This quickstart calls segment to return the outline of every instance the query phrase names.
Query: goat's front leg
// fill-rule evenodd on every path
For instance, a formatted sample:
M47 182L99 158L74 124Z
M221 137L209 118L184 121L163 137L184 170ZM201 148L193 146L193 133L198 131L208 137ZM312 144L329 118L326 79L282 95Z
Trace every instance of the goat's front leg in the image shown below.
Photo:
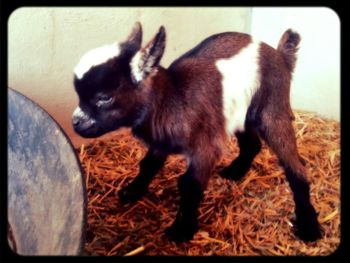
M210 154L204 158L197 156L193 157L190 161L191 162L188 169L185 174L180 177L178 181L178 186L180 194L180 206L175 220L171 226L166 231L167 236L172 240L176 242L181 242L191 240L198 229L197 214L199 205L203 197L203 191L206 189L209 178L215 165L215 159L210 159Z
M148 187L150 183L153 178L162 167L164 165L167 155L163 154L156 150L150 149L144 158L140 163L140 171L136 178L128 185L120 190L118 194L121 202L124 203L134 202L138 200L148 191Z

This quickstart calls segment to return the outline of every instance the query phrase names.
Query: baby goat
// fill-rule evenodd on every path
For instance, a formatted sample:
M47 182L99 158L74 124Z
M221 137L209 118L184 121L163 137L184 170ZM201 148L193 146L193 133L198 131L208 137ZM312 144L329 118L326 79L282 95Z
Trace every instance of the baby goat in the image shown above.
M140 23L136 23L132 33L126 41L94 49L85 54L75 68L74 85L80 100L78 106L73 115L73 125L76 132L84 137L96 137L122 127L131 127L133 134L142 140L148 147L149 151L141 162L139 175L133 181L119 192L120 201L125 203L138 200L146 193L149 183L163 165L169 154L178 153L184 154L188 161L188 170L179 178L180 206L175 220L171 227L166 230L167 235L174 241L189 241L197 230L197 210L214 168L219 159L224 145L232 135L236 135L240 151L239 156L227 167L221 171L221 175L232 180L239 180L247 173L255 156L259 153L261 146L260 138L264 140L277 155L284 170L294 197L296 218L296 233L303 241L312 241L320 238L321 234L316 212L310 201L310 190L304 167L297 151L295 134L291 123L293 116L290 105L290 85L300 38L299 34L289 29L281 37L277 50L264 43L254 41L251 36L241 33L229 32L213 35L177 59L166 69L159 65L165 46L165 29L161 26L156 36L142 49L142 29Z

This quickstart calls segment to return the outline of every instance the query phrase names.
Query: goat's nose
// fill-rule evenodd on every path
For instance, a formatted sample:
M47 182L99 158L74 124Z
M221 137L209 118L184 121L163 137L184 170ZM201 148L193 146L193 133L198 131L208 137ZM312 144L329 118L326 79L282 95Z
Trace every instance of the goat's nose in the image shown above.
M77 107L73 113L72 118L72 123L74 127L80 126L79 125L82 121L83 117L84 119L85 114L81 109L80 107Z
M75 126L75 127L79 125L81 120L79 117L75 116L73 116L72 121L73 126Z

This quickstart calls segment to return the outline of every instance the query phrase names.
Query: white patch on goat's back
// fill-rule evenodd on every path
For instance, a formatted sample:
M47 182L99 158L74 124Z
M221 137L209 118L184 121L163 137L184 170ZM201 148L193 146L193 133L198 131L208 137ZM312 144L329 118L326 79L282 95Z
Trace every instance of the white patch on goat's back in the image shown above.
M84 75L91 67L99 65L104 63L110 59L119 55L120 53L120 48L119 44L115 43L114 44L108 45L93 49L84 54L77 65L74 69L74 72L77 77L77 78L81 79Z
M221 59L216 62L216 66L221 74L222 75L223 111L226 123L226 131L229 136L233 135L237 130L242 131L244 130L244 125L247 111L253 96L260 85L259 61L259 56L260 42L252 42L241 50L239 53L227 59Z

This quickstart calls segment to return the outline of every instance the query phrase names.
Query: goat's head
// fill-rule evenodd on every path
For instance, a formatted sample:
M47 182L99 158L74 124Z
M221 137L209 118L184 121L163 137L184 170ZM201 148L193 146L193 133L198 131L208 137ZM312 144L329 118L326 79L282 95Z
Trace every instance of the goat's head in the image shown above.
M74 130L80 135L84 137L96 137L116 129L123 126L133 126L142 119L146 112L146 108L150 86L148 81L157 72L157 68L165 48L165 30L162 26L156 36L141 50L142 34L141 23L136 23L132 32L126 41L94 49L86 53L75 68L74 85L79 98L79 105L74 112L72 117Z

